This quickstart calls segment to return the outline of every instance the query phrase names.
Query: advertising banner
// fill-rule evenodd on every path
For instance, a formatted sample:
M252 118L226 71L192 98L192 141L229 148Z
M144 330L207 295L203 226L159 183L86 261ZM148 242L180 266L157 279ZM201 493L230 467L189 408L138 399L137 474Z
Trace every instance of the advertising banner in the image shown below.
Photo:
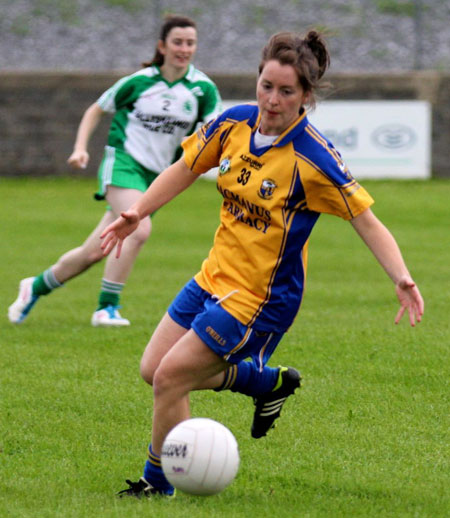
M319 103L315 111L308 115L309 120L335 145L355 178L429 178L431 174L431 107L426 101L336 101Z
M425 179L431 177L431 108L429 102L421 101L325 101L317 104L316 109L308 114L309 121L331 141L341 154L356 179L379 178L411 179L416 178ZM225 100L223 104L225 109L247 101ZM213 170L206 175L210 178L215 178L217 170Z

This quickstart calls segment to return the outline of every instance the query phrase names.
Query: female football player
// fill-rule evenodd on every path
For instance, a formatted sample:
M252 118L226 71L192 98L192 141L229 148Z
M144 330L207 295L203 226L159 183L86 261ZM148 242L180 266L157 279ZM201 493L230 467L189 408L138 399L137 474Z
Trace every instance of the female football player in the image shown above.
M104 112L114 113L109 133L108 141L99 170L99 188L95 198L107 200L109 206L97 226L83 244L62 255L56 263L37 276L24 279L20 282L18 298L9 308L8 315L11 322L21 324L41 295L46 295L78 275L103 258L99 236L108 225L140 198L159 173L181 155L180 144L184 137L192 133L198 123L213 118L221 111L221 101L217 88L211 80L191 64L197 47L197 32L195 22L183 16L169 16L162 26L154 57L151 62L143 64L145 68L118 81L87 109L80 123L73 152L67 162L75 168L86 168L89 161L88 143ZM120 295L138 254L151 232L151 218L147 217L142 219L133 235L124 246L120 259L107 257L97 307L90 320L93 326L127 326L130 322L119 314Z
M161 471L160 455L165 436L176 424L190 417L189 392L200 389L231 390L253 397L255 405L251 434L255 439L264 436L272 426L286 400L300 385L300 373L292 367L271 368L266 363L299 311L305 281L306 249L310 233L320 214L329 213L349 221L393 281L400 305L395 322L407 311L412 326L421 319L424 308L423 299L405 264L396 241L370 209L373 200L351 175L335 148L308 120L305 107L314 105L319 82L329 65L329 53L321 35L311 30L304 38L292 33L280 33L273 36L263 50L256 90L257 105L248 104L230 108L183 143L184 156L160 175L140 199L103 231L103 245L105 255L116 246L118 255L141 221L189 186L203 173L218 165L217 187L223 198L219 225L210 253L199 271L177 295L152 336L141 360L141 375L153 387L154 399L152 438L143 477L121 493L135 496L156 494L172 495L174 490Z

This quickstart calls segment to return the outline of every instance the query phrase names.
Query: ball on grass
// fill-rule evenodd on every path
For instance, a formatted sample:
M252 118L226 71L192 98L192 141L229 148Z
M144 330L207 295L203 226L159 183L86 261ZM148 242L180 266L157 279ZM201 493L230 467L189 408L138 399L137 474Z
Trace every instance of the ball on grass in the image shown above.
M221 492L232 482L237 473L240 459L237 441L231 431L221 423L208 418L191 418L180 423L172 429L165 439L161 453L162 467L166 477L173 486L180 490L190 494L199 495L212 495Z

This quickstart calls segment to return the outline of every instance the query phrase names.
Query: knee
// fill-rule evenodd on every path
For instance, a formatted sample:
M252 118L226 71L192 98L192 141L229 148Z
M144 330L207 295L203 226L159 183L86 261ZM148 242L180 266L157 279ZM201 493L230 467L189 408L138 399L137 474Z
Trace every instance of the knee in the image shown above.
M150 235L151 231L151 222L150 218L144 218L140 223L138 227L129 237L134 243L136 247L141 247L147 240Z
M148 384L152 386L153 386L153 382L155 370L154 370L153 366L146 364L143 362L141 362L140 367L140 374L143 380Z
M155 373L159 366L159 361L156 356L149 354L144 353L141 359L140 366L140 374L143 380L150 385L153 386Z
M169 390L174 388L174 377L172 376L163 368L158 367L153 375L153 391L155 396L160 396L168 392Z

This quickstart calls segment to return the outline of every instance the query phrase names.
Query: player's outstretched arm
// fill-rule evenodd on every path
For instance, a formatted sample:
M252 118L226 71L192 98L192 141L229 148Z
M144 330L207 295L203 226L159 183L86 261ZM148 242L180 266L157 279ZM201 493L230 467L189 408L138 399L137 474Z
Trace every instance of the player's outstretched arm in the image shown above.
M98 125L104 112L100 106L95 102L86 110L80 122L78 129L73 151L67 161L67 162L71 167L84 169L87 167L89 160L89 155L87 150L89 141L92 134Z
M407 268L397 243L390 232L378 219L369 208L361 214L351 220L351 222L354 228L372 252L396 286L396 293L400 304L400 308L394 321L397 325L406 310L408 311L409 319L411 326L415 326L416 321L420 323L424 310L424 302L419 290L412 278Z
M183 157L161 173L154 181L140 199L131 206L128 210L121 213L121 216L108 226L107 226L99 238L103 239L101 246L104 255L108 255L117 243L116 257L120 256L123 240L137 228L141 219L152 214L190 186L198 177L188 168Z

